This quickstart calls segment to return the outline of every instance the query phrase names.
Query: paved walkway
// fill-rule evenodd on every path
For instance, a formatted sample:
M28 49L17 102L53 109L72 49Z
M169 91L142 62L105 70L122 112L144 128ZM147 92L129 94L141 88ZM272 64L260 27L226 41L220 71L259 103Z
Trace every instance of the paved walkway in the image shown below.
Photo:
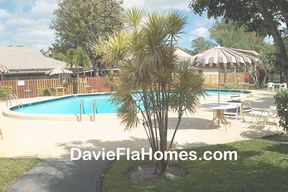
M35 166L14 184L4 192L101 192L101 183L106 170L112 162L100 160L96 161L85 161L83 160L73 161L65 159L45 159L39 163Z
M123 131L124 129L116 115L97 115L96 122L86 121L81 122L71 121L51 121L43 120L39 121L7 118L0 115L0 125L4 135L4 140L0 140L0 157L38 157L44 160L37 165L7 190L7 192L15 191L16 192L39 192L70 191L74 192L91 191L101 191L101 178L109 163L108 161L69 161L71 147L77 147L83 150L99 150L103 148L114 151L119 147L130 148L131 150L138 150L143 147L149 147L143 127L130 131ZM227 129L214 127L207 129L204 129L212 117L212 112L199 109L197 113L184 116L175 139L175 146L178 148L183 148L210 145L254 138L263 136L275 133L277 127L271 126L261 127L256 129L248 122L242 123L231 118L231 126ZM254 91L253 97L243 98L251 102L253 107L267 107L274 105L273 98L275 93L259 91ZM173 128L177 121L176 114L170 114L170 127L167 133L171 136L173 132ZM217 102L217 97L209 97L200 103L208 103ZM0 103L0 111L5 107L5 103ZM221 101L227 101L229 97L222 97ZM29 99L22 102L29 102Z

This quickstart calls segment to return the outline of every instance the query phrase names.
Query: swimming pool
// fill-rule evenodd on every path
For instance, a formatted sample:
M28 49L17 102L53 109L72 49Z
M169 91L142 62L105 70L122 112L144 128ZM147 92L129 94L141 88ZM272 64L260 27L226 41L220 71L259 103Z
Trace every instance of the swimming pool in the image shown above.
M22 107L15 106L9 109L13 111L30 114L80 114L80 103L82 102L84 106L82 109L82 114L93 114L93 102L96 101L96 114L103 114L116 113L118 108L118 107L111 103L111 99L114 94L89 94L87 95L75 95L54 99L38 102L26 104ZM237 91L229 92L229 90L221 90L220 92L222 96L226 96L230 94L245 94L251 92L247 92ZM206 90L207 95L214 96L218 96L218 90Z

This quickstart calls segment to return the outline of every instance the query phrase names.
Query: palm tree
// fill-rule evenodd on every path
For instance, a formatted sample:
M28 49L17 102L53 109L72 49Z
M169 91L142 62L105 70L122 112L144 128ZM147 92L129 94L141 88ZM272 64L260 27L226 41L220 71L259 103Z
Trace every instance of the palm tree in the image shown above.
M83 69L86 69L90 67L91 63L91 61L88 55L81 47L77 47L76 49L69 48L71 49L67 50L66 57L66 61L70 68L76 67L77 69L77 93L79 93L79 77L80 67L83 67Z
M73 68L75 64L74 63L74 58L73 60L75 53L75 49L71 48L69 49L68 49L65 56L65 60L67 63L67 65L71 68Z
M144 22L141 21L145 11L134 8L126 11L125 19L126 23L126 29L116 33L106 41L106 46L103 46L103 42L99 43L101 46L95 49L94 52L100 53L104 63L121 63L120 70L120 84L118 87L113 100L119 107L118 114L127 130L134 128L142 121L153 153L160 151L163 153L172 149L174 139L182 118L184 111L194 112L199 103L199 96L203 91L203 77L190 67L189 62L185 62L180 65L175 53L175 44L186 22L186 18L175 12L171 12L166 14L159 14L154 12L148 15L148 19ZM178 113L178 122L169 144L168 140L168 111L173 110ZM159 175L166 175L168 164L168 159L154 160L155 164L155 173Z

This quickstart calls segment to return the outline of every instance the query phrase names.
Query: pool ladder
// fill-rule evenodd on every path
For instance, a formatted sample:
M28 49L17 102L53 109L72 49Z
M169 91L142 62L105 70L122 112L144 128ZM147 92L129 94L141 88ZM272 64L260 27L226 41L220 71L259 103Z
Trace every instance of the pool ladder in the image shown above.
M16 94L10 94L7 96L6 105L8 108L8 103L9 101L11 107L11 101L15 101L16 105L17 103L18 108L23 108L23 104L19 99Z
M242 85L241 83L237 83L233 88L229 90L228 94L231 95L231 92L237 88L235 87L241 86L239 85L243 86ZM243 92L243 87L241 87L241 92Z
M79 121L81 121L84 119L82 118L83 114L87 113L85 111L85 107L83 99L81 99L80 102L80 108ZM93 112L92 116L90 116L91 121L95 121L96 119L97 110L96 99L94 99L93 102Z

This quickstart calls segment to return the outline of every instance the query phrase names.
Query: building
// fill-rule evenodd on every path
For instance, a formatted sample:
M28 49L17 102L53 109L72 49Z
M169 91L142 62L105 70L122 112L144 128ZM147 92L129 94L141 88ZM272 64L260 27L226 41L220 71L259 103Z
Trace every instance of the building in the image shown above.
M49 75L46 75L45 72L51 69L59 67L64 69L66 66L66 62L60 61L44 56L39 50L35 48L25 47L0 47L0 64L6 66L10 72L4 75L4 80L21 80L34 79L49 78Z

